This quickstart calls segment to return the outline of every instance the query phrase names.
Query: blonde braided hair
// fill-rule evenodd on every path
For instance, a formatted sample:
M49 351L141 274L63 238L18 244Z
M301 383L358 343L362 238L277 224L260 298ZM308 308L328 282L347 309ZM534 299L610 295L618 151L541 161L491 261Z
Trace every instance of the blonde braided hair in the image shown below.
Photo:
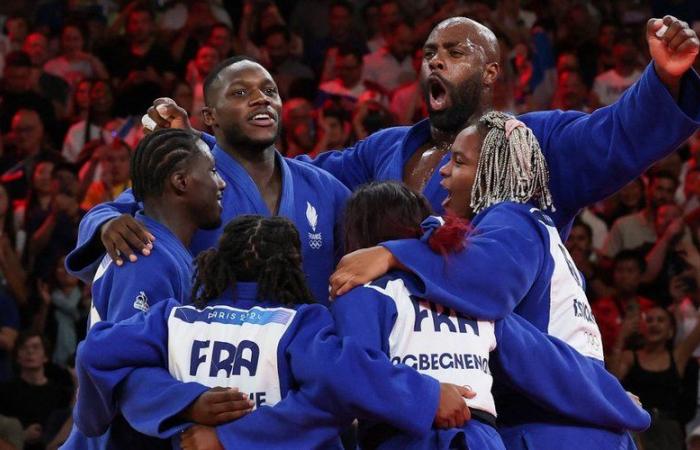
M548 187L549 174L546 162L538 141L531 130L513 116L500 112L493 111L485 114L479 121L479 125L486 130L477 166L471 197L470 207L475 214L492 205L505 201L524 203L538 198L540 209L553 209L551 194Z

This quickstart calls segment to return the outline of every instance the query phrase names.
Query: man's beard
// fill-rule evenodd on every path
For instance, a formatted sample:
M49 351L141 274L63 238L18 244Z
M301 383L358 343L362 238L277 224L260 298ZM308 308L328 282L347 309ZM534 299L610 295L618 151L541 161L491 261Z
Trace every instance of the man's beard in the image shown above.
M451 106L446 109L439 111L430 111L430 89L422 83L424 99L428 108L430 122L433 127L439 130L450 133L455 133L461 131L467 124L479 107L482 93L481 73L476 73L469 78L463 81L460 85L456 86L442 79L443 84L447 94L452 102Z

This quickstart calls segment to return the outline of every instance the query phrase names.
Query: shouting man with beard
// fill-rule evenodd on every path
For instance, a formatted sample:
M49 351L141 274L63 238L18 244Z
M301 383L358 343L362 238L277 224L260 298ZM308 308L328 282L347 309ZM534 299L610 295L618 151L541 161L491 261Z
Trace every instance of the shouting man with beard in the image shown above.
M589 114L573 111L534 112L518 117L536 134L551 171L550 186L554 201L553 218L564 239L576 214L582 207L608 196L636 177L655 161L667 155L695 131L700 124L700 78L691 68L700 47L698 37L688 25L670 16L651 20L647 23L647 38L653 60L636 83L614 104ZM302 154L299 158L327 170L351 189L372 180L402 180L413 189L426 195L436 213L443 213L447 193L440 185L440 178L437 169L449 161L449 149L455 136L491 108L492 91L500 71L498 42L492 31L475 21L460 16L443 21L434 28L425 43L420 78L430 117L410 127L398 127L381 130L346 150L323 153L314 160ZM127 256L147 248L148 236L126 216L101 224L104 245L109 253L118 247ZM186 112L169 99L157 99L148 114L161 127L190 127ZM375 256L389 257L388 251L365 250ZM212 147L219 141L204 133L203 138ZM338 288L349 277L335 279Z

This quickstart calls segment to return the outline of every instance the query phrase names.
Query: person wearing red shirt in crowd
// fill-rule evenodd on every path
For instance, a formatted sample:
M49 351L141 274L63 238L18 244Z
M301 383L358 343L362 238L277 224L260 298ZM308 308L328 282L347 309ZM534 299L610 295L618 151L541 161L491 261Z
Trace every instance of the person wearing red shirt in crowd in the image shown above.
M601 298L592 305L592 310L601 333L604 351L607 356L612 350L621 334L626 342L622 343L626 346L634 344L634 335L638 335L641 321L641 315L656 305L653 301L638 294L641 278L645 268L645 262L642 255L632 250L623 250L615 258L613 266L613 280L614 294Z

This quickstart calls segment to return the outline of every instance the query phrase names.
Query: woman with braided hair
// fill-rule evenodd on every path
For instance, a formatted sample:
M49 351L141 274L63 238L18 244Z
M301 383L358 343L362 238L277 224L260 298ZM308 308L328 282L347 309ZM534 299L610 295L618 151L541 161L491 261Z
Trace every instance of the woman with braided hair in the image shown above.
M301 264L301 241L295 226L286 218L243 215L226 224L217 248L205 251L197 257L192 305L182 305L174 299L160 302L147 312L120 323L100 322L93 327L86 342L79 350L81 389L85 385L101 394L92 401L110 403L118 400L127 418L137 428L163 438L181 435L182 449L200 448L203 442L220 443L225 448L340 448L339 431L358 417L386 422L410 435L428 433L433 422L460 425L470 416L461 396L470 394L466 389L436 380L404 366L394 366L384 354L364 349L353 340L337 338L332 317L325 306L313 303ZM248 394L257 409L243 418L211 428L190 423L181 416L203 392L214 386L235 387ZM138 399L124 381L134 371L145 367L166 367L182 386L178 394L165 397L156 407L150 398Z
M605 373L600 335L584 292L580 275L561 241L558 231L546 211L551 211L552 198L548 188L548 171L538 143L531 130L511 116L498 112L490 112L457 136L451 150L450 160L440 171L447 194L443 206L448 213L471 220L473 230L468 234L464 249L446 257L435 253L419 239L406 239L381 243L390 257L370 267L361 250L341 261L342 268L333 276L332 282L341 292L354 285L376 279L391 268L402 268L417 276L414 295L425 298L468 316L488 320L499 320L514 312L542 333L565 342ZM626 430L643 430L649 425L649 416L627 398L622 390L618 384L605 383L603 378L586 376L562 378L562 381L576 385L593 385L592 389L582 388L582 397L575 403L550 406L544 409L494 371L494 390L499 419L499 431L507 448L549 450L568 448L586 449L635 448ZM542 382L543 371L533 367L519 374L519 382L535 386ZM597 407L590 407L592 399L601 399Z

